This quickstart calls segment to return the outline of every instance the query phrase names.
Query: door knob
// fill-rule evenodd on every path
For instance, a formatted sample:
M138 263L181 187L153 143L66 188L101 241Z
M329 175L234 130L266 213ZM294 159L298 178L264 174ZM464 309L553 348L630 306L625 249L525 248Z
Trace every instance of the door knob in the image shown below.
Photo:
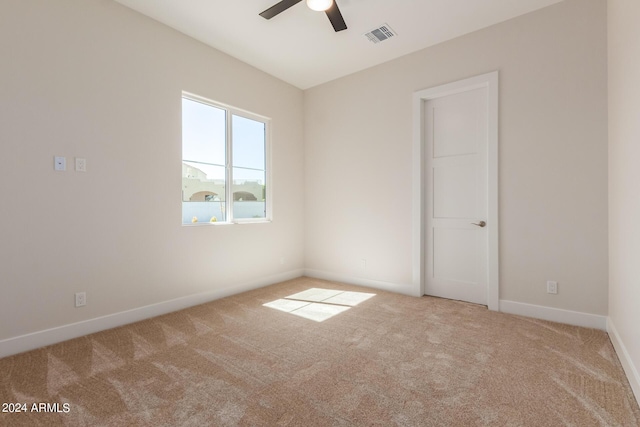
M486 222L485 221L481 221L478 223L472 223L470 224L478 226L482 228L486 226Z

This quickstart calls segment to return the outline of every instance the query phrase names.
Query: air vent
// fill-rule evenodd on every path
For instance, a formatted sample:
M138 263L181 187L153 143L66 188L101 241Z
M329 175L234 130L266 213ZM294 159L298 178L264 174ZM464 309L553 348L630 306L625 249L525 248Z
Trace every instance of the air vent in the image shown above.
M391 28L388 24L384 24L379 27L374 29L364 35L370 40L370 41L377 44L378 43L388 39L397 35Z

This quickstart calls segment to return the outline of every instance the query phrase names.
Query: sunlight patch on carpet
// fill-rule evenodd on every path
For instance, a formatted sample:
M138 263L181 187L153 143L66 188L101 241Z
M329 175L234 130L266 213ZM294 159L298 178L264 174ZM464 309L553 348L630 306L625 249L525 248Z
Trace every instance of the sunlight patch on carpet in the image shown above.
M321 322L350 309L376 295L372 293L367 293L348 291L340 291L317 288L312 288L262 305L264 306L299 316L317 322Z
M353 307L371 298L377 294L367 293L346 291L336 295L323 301L325 303L344 305L348 306Z
M344 292L342 291L317 288L311 288L307 290L285 297L285 298L289 299L305 301L316 302L320 302Z
M264 306L276 309L281 311L291 313L289 312L299 309L311 303L300 301L295 301L283 299L279 299L262 305Z

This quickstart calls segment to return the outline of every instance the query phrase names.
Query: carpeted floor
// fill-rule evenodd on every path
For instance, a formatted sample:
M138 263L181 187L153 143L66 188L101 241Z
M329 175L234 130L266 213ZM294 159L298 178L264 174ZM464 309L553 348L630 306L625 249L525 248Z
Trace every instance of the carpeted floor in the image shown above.
M361 426L640 426L640 411L607 335L603 332L487 311L485 307L435 298L416 298L307 278L301 278L137 323L0 360L0 403L27 403L27 413L0 413L0 426ZM376 295L346 310L356 294L347 293L333 296L330 304L311 304L283 298L313 288L372 293ZM321 322L308 319L330 315L336 307L344 311ZM34 402L51 404L35 407L62 412L32 412Z

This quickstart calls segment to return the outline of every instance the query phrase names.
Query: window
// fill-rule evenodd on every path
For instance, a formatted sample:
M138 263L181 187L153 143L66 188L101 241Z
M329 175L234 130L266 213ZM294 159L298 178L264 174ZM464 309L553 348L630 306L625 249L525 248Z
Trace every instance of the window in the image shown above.
M268 193L268 119L202 99L195 96L184 94L182 100L182 224L216 223L221 222L230 223L264 221L270 219Z

